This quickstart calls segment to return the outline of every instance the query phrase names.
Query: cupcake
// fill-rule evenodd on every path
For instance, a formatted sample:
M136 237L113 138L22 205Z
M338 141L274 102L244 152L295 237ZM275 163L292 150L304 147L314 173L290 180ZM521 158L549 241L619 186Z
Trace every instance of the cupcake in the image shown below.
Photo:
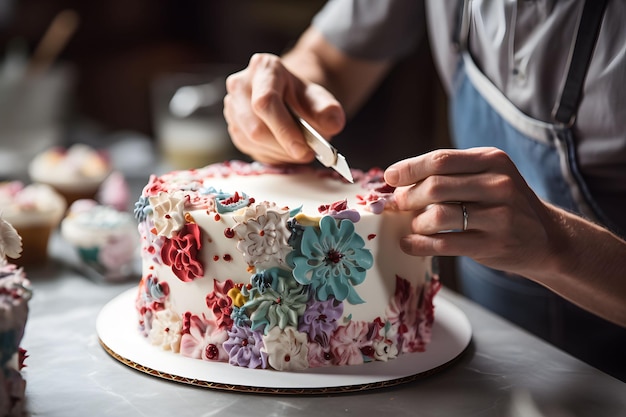
M22 249L20 236L10 223L0 218L0 416L16 416L23 415L25 402L25 390L26 384L20 372L23 367L26 356L26 351L20 347L25 328L28 315L28 303L31 297L30 283L26 278L23 269L14 264L8 262L7 257L18 258Z
M44 184L32 184L25 186L21 181L0 183L0 212L3 218L13 226L21 236L23 245L23 252L21 257L14 262L20 265L44 265L48 259L48 244L52 231L57 227L65 212L67 206L64 198L51 187Z
M101 205L94 200L76 200L71 206L61 224L61 236L76 249L83 264L94 270L107 280L114 281L126 279L133 275L137 249L139 245L139 237L134 216L129 212L120 211L110 206Z
M94 199L100 186L111 172L111 164L105 153L98 151L84 144L76 144L66 149L62 148L53 148L36 156L29 165L29 174L33 182L45 183L53 187L66 198L68 205L79 199Z

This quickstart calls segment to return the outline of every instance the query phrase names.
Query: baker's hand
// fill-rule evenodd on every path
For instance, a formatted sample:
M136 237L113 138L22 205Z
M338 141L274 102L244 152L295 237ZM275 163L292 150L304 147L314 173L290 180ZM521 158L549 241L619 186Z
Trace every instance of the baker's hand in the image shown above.
M394 193L399 209L417 211L412 224L412 233L401 239L401 247L407 253L417 255L468 256L489 267L528 276L551 260L559 246L557 242L561 227L554 207L540 200L528 186L508 156L503 151L493 148L475 148L467 150L439 150L395 163L385 170L385 179L388 184L398 187ZM450 230L463 231L458 233L439 233ZM464 219L464 209L468 215Z
M328 138L342 130L345 123L345 114L340 104L331 93L319 85L307 82L295 76L284 66L279 57L271 54L255 54L251 58L247 68L228 77L226 82L227 94L224 99L224 114L232 141L239 150L259 161L272 164L295 163L307 163L313 160L314 154L307 145L300 129L291 116L288 107L307 121L323 135Z

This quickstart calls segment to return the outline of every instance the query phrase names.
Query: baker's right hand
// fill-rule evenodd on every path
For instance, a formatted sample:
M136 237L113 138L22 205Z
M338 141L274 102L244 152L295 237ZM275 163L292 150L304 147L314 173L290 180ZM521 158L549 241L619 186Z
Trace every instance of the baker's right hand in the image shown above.
M329 91L319 85L302 80L289 71L278 56L270 54L256 54L251 57L248 67L229 76L226 81L227 94L224 99L224 114L232 141L239 150L258 161L271 164L300 163L310 163L314 158L314 153L307 145L300 129L290 114L288 107L308 122L327 139L341 131L345 124L345 113L340 103Z

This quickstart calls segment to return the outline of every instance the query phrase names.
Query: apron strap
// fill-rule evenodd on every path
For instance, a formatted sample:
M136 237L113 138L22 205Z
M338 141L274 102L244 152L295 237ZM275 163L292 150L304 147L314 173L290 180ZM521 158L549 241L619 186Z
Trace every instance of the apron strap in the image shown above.
M575 46L570 61L569 68L565 84L562 90L560 99L553 111L553 116L554 120L566 126L570 127L574 124L584 85L584 82L601 26L605 8L607 4L607 0L587 0L584 6L580 23L579 24Z
M553 110L552 115L555 121L570 128L574 124L581 99L586 75L600 30L604 13L608 0L586 0L579 25L573 52L570 58L568 73L561 91L561 95ZM456 21L452 38L458 50L463 51L468 49L469 25L469 0L457 0Z

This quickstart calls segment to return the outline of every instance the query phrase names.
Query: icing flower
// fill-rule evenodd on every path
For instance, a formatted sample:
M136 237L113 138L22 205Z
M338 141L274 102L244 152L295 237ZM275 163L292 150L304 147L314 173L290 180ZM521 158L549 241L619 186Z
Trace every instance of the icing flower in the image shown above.
M333 366L333 356L330 350L330 346L323 346L316 342L308 342L308 360L310 368L322 367Z
M311 227L306 227L303 233L300 247L290 253L287 261L294 266L293 275L298 282L304 285L310 285L314 289L319 300L326 300L331 296L341 301L345 300L352 304L364 303L353 287L363 282L366 275L366 270L373 266L373 258L371 252L364 248L364 240L355 232L354 225L350 220L341 220L338 227L336 220L329 216L325 216L320 220L319 229Z
M165 309L160 311L155 312L154 315L148 337L150 341L153 345L159 346L164 350L169 350L175 353L179 353L182 327L182 320L175 312L170 309Z
M174 274L183 282L189 282L204 275L204 266L198 258L198 254L202 246L201 239L201 231L198 225L194 223L187 223L181 228L176 236L170 239L165 240L161 249L161 255L163 263L171 267Z
M253 288L250 293L250 300L246 302L242 308L250 312L251 326L253 330L263 330L266 335L272 328L277 327L283 329L289 326L297 327L299 318L304 313L308 296L306 289L295 281L288 272L277 267L263 272L271 277L272 286L265 289L261 292Z
M233 212L238 210L251 204L252 200L244 193L235 192L234 194L221 193L215 197L215 205L217 212L221 214L229 212Z
M399 354L397 340L397 327L392 326L388 321L384 325L380 325L378 335L373 341L374 357L376 360L385 361L396 358Z
M397 330L397 335L399 343L403 352L409 351L409 346L411 343L411 337L407 332L416 326L417 314L417 297L414 289L408 281L396 275L396 287L394 295L391 299L385 313L389 321Z
M0 217L0 263L5 262L7 256L14 259L20 257L22 250L22 241L20 236L12 225L8 222Z
M268 210L265 205L260 204L255 207L255 217L247 219L237 224L233 229L240 240L237 245L237 249L241 252L249 265L258 265L262 263L273 261L274 263L283 264L285 257L291 250L288 241L290 233L287 224L289 213L288 211L280 212L276 210Z
M147 216L152 213L152 208L150 205L149 197L145 196L140 196L138 200L134 205L133 213L138 222L142 222L146 220Z
M347 219L355 223L360 220L360 213L356 210L348 209L347 203L346 199L327 205L323 205L318 208L319 213L325 215L329 215L336 219Z
M267 334L263 336L264 352L269 352L268 357L268 361L271 367L280 371L296 371L308 368L308 351L307 338L306 334L298 332L294 327L287 327L283 330L278 327L273 327Z
M216 323L209 320L203 315L203 317L186 313L185 320L180 343L180 354L187 357L209 361L226 361L229 357L223 347L223 343L227 340L228 336L227 332L216 325Z
M317 301L312 297L308 304L304 314L300 317L298 330L308 335L311 342L315 342L323 346L328 346L330 337L336 328L343 313L343 303L339 302L331 297L327 300L323 301Z
M233 326L228 333L228 340L224 342L223 346L229 357L229 363L232 365L250 368L252 369L259 368L266 369L268 364L267 354L262 348L264 347L262 333L253 331L247 326Z
M373 354L372 342L368 339L369 327L366 322L356 321L350 321L346 326L342 326L337 329L330 341L331 352L337 365L355 365L364 363L364 356L369 356Z
M214 280L214 291L206 296L206 304L215 316L217 324L219 328L230 328L232 324L232 320L230 316L232 311L232 300L228 295L229 291L234 288L234 284L232 280L228 279L222 282Z
M176 193L172 194L164 193L160 193L155 196L149 197L149 201L152 207L154 214L155 227L157 234L171 239L186 223L184 212L185 196L181 193Z

